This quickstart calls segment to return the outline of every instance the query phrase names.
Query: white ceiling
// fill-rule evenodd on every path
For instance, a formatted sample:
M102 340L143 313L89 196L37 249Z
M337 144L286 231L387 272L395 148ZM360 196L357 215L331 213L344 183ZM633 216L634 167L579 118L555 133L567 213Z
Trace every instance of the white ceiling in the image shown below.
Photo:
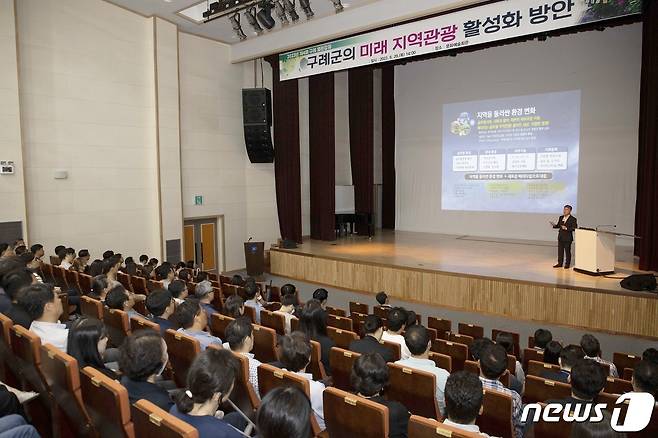
M205 4L209 0L105 0L145 16L157 16L168 20L177 24L182 31L206 37L232 45L240 41L232 29L231 25L226 17L221 18L207 23L198 24L177 13L194 5L201 3ZM297 11L300 18L295 24L291 21L288 26L283 28L273 12L272 14L278 24L272 29L259 36L253 31L243 16L241 20L242 28L249 39L275 34L281 32L290 32L301 27L313 27L313 21L335 14L334 6L331 0L310 0L312 9L315 14L311 20L307 20L297 1ZM345 9L340 14L350 15L350 11L362 6L380 0L342 0ZM214 0L210 0L211 4Z

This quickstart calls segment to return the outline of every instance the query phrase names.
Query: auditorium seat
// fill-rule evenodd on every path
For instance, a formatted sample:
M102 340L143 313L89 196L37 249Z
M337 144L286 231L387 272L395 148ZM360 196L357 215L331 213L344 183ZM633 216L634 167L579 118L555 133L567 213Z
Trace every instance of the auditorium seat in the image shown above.
M480 370L478 362L468 360L464 362L464 371L471 372L479 376L480 374ZM498 379L505 387L510 388L510 374L509 370L505 370L507 371Z
M634 391L631 381L624 380L619 378L607 377L606 384L604 390L606 393L615 394L622 394Z
M249 378L250 374L249 369L249 359L245 355L237 353L233 353L240 363L241 372L236 377L233 391L231 392L230 399L242 412L253 420L256 411L260 404L259 396L250 382ZM219 346L211 344L208 348L219 349Z
M416 415L412 415L409 420L408 433L408 438L438 438L442 437L461 438L480 438L483 436L478 433L468 432L458 428L444 424L436 420Z
M256 310L254 307L248 306L244 306L244 312L243 316L249 318L250 322L255 323L257 321L256 316Z
M213 287L213 298L210 304L219 312L223 312L224 302L223 295L220 287Z
M436 377L434 374L416 369L392 363L388 363L389 371L389 385L387 389L387 398L398 401L404 405L412 414L424 416L430 418L441 419L441 416L435 394Z
M544 357L543 351L536 350L533 348L528 348L523 350L523 361L522 363L524 370L528 370L529 361L534 361L543 363Z
M310 362L307 371L313 375L313 379L323 381L328 377L325 370L324 365L321 361L321 346L319 342L310 339L311 347L312 347L311 354Z
M533 415L538 415L537 420L530 428L528 434L525 435L535 438L571 438L571 424L564 421L557 422L548 422L544 421L541 415L535 414L535 409L529 411L530 413L529 418L533 418ZM542 408L542 413L544 408L546 403L540 402L539 404Z
M571 385L550 380L535 376L529 375L526 378L523 397L524 403L532 403L555 399L563 399L569 397L571 394Z
M427 327L426 329L429 337L430 341L433 341L438 338L438 333L436 329Z
M103 320L109 340L109 345L116 347L120 347L126 337L131 335L129 318L126 312L116 309L110 309L103 305Z
M394 362L401 359L401 346L399 343L382 340L381 344L391 351L393 355L393 359L392 361Z
M642 360L643 357L625 353L613 352L613 358L612 362L616 367L618 371L622 372L626 368L634 369L635 365Z
M389 412L386 406L355 395L336 388L328 387L323 393L323 409L327 437L347 437L376 438L389 437Z
M13 387L20 387L19 378L19 366L11 348L10 330L13 325L12 321L8 317L1 313L0 314L0 321L2 332L0 338L0 381L1 381Z
M646 428L641 431L627 434L629 437L638 438L654 438L658 436L658 404L654 405L654 406L650 421ZM616 401L619 395L615 394L609 394L605 392L601 392L597 398L597 402L607 404L607 410L612 411L616 408L621 408L621 412L619 418L621 419L625 418L629 404L629 400L626 400L622 403L618 405Z
M291 324L291 332L298 331L299 329L299 325L300 323L298 318L294 318L290 320ZM328 326L327 328L329 328Z
M359 336L355 333L351 331L344 330L333 327L327 326L327 332L328 336L333 340L336 345L341 348L348 349L350 344L354 340L359 339ZM293 323L296 320L292 320Z
M447 355L452 358L452 371L458 371L463 369L465 361L469 359L469 350L467 345L439 339L436 339L432 344L431 351Z
M363 303L350 301L349 304L349 310L350 314L355 313L365 314L369 314L369 307L368 305Z
M193 296L195 291L196 285L196 283L194 282L188 282L190 281L186 282L186 288L187 286L189 296ZM225 292L223 295L226 296Z
M98 319L102 321L103 319L103 305L101 301L95 299L88 296L80 296L80 308L81 314L89 317Z
M254 344L253 351L255 358L262 362L266 363L278 361L277 342L277 334L273 329L255 324L253 324L253 328Z
M144 318L135 317L131 317L130 320L131 333L139 330L150 329L155 331L160 335L160 327L158 324L148 320Z
M277 334L281 336L285 335L285 316L282 314L263 309L260 314L261 325L275 330Z
M212 313L210 320L210 330L213 335L218 337L221 339L225 339L225 334L226 328L234 319L234 318L218 313Z
M624 380L631 381L634 373L634 370L630 368L624 368L623 370L622 377Z
M354 363L361 355L358 353L337 347L333 347L330 352L329 360L330 362L332 372L333 386L334 386L345 391L352 391L351 380L350 382L351 371Z
M150 279L148 280L147 281L147 291L146 295L154 290L163 289L163 286L162 281L158 281Z
M390 310L390 308L384 308L380 306L374 306L373 309L373 313L377 316L381 318L387 319L388 317L388 313Z
M474 339L478 339L484 337L484 331L483 327L477 325L464 323L458 323L458 333L460 334L469 336Z
M519 333L508 331L509 330L492 329L492 338L491 338L494 342L499 334L504 333L511 335L513 339L513 352L514 356L519 357L521 352L520 345L520 337Z
M359 335L363 335L362 327L368 315L367 314L363 314L356 312L350 313L349 319L351 319L352 325L352 331ZM386 321L383 319L383 326L385 326ZM341 326L336 328L342 328Z
M60 420L60 432L62 437L74 436L83 437L98 437L97 431L94 429L85 407L80 387L80 377L77 360L49 344L41 346L40 356L41 360L40 369L46 385L53 397L58 409L57 416Z
M79 286L78 272L74 270L64 270L65 277L67 284L68 288L73 290L77 293L82 295L80 284Z
M528 362L527 373L529 375L537 376L538 377L542 377L545 372L560 372L560 366L558 365L550 364L533 360Z
M222 293L225 298L228 298L229 296L236 295L238 291L238 287L234 285L230 284L224 284L220 287L222 288ZM194 286L195 285L191 286L194 287Z
M326 310L328 314L342 317L346 317L347 315L345 311L345 310L335 307L330 306L326 306Z
M353 331L353 323L352 319L344 317L333 315L327 315L327 325L333 327L344 330Z
M451 332L452 323L450 320L429 316L428 319L428 327L437 330L437 337L440 339L447 339L447 333Z
M430 351L429 355L429 359L435 362L436 366L440 368L444 369L451 373L452 369L452 359L450 356Z
M273 302L281 302L281 299L280 288L277 286L267 284L265 288L266 297L268 301Z
M165 331L164 340L167 345L167 349L169 357L169 362L173 370L174 376L174 381L177 387L184 388L186 384L187 373L192 363L201 350L199 341L195 338L174 330L170 329Z
M42 280L47 283L54 284L55 284L55 282L53 270L53 266L50 264L46 263L42 263L41 266L41 271L43 275L43 276Z
M134 275L130 277L130 282L133 292L137 294L148 295L149 292L147 286L147 282L145 278Z
M181 420L150 402L148 400L142 399L133 404L131 411L136 437L180 438L198 438L198 432L196 428Z
M130 278L131 276L123 272L119 271L117 274L117 279L123 286L127 291L130 291L135 292L132 290L132 286Z
M221 285L227 285L231 283L231 277L219 274L219 281Z
M127 390L117 381L113 380L94 368L86 367L80 371L80 378L81 390L86 409L96 430L100 432L102 438L135 438L134 426L131 419L130 405Z
M66 282L65 276L64 269L58 266L52 266L53 275L55 286L59 287L64 291L68 289L68 286Z
M515 430L512 422L513 406L513 401L512 396L495 390L484 388L484 394L482 408L482 414L477 417L476 423L482 431L492 436L504 438L515 438Z
M258 368L258 374L259 390L261 394L261 398L265 396L268 392L277 387L286 386L295 386L302 390L310 400L310 385L308 380L294 373L282 370L268 364L261 364ZM311 423L313 436L320 434L320 429L316 419L313 413L311 413Z
M83 273L79 273L78 276L78 280L81 290L82 294L86 295L87 294L91 293L92 289L91 285L92 281L92 277L88 275Z
M463 344L469 347L469 349L471 345L474 339L474 338L468 335L457 333L450 333L447 340L454 343L458 343Z

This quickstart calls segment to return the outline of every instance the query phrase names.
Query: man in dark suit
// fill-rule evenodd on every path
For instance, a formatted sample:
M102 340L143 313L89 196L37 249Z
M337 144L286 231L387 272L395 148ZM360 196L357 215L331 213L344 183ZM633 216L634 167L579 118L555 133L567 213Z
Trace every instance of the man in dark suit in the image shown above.
M591 360L585 359L581 359L573 366L569 380L571 384L571 396L564 399L554 399L546 401L546 403L556 403L564 405L570 404L572 410L579 405L594 405L598 396L603 391L606 381L606 376L600 364ZM595 409L590 409L590 415L594 415Z
M550 221L550 223L554 229L559 229L558 236L558 262L553 268L558 268L564 266L565 270L569 268L571 264L571 248L573 240L573 232L577 227L577 219L571 215L572 209L571 205L565 205L563 211L563 215L559 217L558 223ZM563 259L566 253L566 260Z
M362 354L373 353L379 353L386 362L394 362L393 351L380 343L383 332L383 324L381 318L375 315L368 315L363 323L364 338L352 341L349 346L349 350Z
M584 359L585 355L581 347L574 345L569 345L561 350L559 359L560 371L557 372L553 371L544 371L541 377L552 380L564 383L569 383L572 367L580 360Z

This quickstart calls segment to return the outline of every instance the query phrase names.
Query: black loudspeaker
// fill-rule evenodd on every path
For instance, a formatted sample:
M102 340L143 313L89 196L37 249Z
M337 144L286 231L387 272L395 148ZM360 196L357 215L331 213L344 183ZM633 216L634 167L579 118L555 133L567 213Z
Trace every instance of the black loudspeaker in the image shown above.
M627 277L623 279L620 283L622 287L629 290L638 291L655 291L657 286L656 277L652 274L635 274Z
M274 152L271 135L272 114L271 105L271 93L269 89L263 88L242 89L243 107L243 119L245 143L250 162L255 163L272 163L274 160Z

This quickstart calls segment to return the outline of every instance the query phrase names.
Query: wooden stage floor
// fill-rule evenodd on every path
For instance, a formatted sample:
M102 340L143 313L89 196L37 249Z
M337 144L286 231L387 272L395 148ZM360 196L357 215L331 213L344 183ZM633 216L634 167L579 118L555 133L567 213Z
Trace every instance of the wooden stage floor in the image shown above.
M551 266L556 262L557 242L516 240L397 231L379 231L372 239L357 236L342 238L332 243L307 239L296 249L271 248L270 257L272 274L355 291L375 293L381 289L399 299L526 320L540 321L619 334L635 335L658 338L658 294L628 291L621 288L619 279L638 271L631 248L618 247L616 273L609 278L589 275Z

